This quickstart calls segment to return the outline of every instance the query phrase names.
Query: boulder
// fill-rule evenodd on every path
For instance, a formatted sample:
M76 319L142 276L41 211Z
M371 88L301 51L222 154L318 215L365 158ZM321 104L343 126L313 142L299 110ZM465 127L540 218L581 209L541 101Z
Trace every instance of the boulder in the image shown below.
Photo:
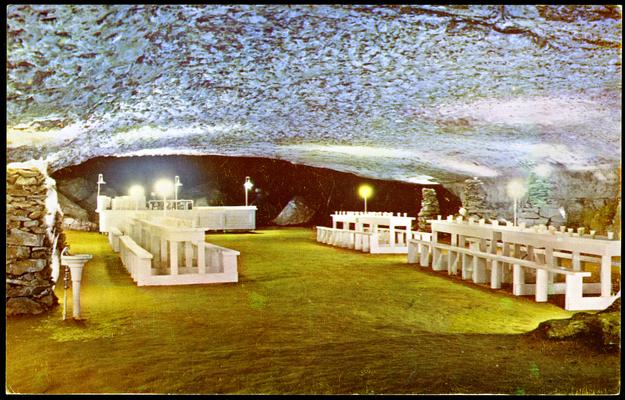
M298 195L291 200L287 204L279 214L272 222L277 225L283 226L292 225L300 225L309 222L314 215L316 211L307 205L306 200Z
M61 208L63 212L64 216L75 218L73 219L88 221L89 219L88 212L60 192L58 194L58 200Z
M570 319L562 319L543 321L531 334L540 338L550 340L580 340L590 345L611 351L620 351L620 327L621 323L620 300L619 298L612 305L605 310L594 314L583 312L576 313Z
M97 192L97 185L93 182L91 182L82 177L78 177L67 180L57 180L57 189L74 202L78 202L86 199L93 194Z
M64 230L90 231L98 231L99 229L98 225L94 223L87 220L82 220L76 219L69 217L64 217L62 221L62 225L61 225Z

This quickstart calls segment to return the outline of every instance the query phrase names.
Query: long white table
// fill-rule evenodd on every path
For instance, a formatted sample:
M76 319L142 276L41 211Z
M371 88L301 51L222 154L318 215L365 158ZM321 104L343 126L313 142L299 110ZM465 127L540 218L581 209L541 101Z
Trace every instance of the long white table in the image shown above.
M582 272L582 260L600 262L600 285L579 282L579 297L584 293L600 293L598 297L585 297L578 299L572 307L580 307L588 309L603 309L621 294L613 295L611 275L612 266L621 264L613 262L613 258L621 256L621 240L611 240L604 237L590 237L590 235L577 235L545 229L525 228L495 224L481 224L474 222L451 220L428 220L432 227L432 266L434 270L444 269L441 249L448 250L447 269L450 274L456 273L460 258L462 258L463 279L467 279L465 275L467 259L471 257L471 252L465 251L467 242L471 243L470 247L475 254L489 254L496 256L498 248L502 248L503 263L495 257L473 257L471 265L473 281L477 283L487 282L489 278L485 271L489 265L491 269L490 279L492 288L500 288L502 279L504 266L514 267L515 294L531 294L538 285L525 285L523 274L524 268L513 260L525 258L529 261L539 261L539 265L544 265L550 272L536 270L538 279L546 279L554 292L565 290L563 284L554 284L554 276L564 269L557 259L566 258L573 260L569 268L573 272ZM451 235L451 246L437 246L439 233L447 233ZM420 257L427 263L427 258ZM412 262L416 259L413 255Z
M99 231L108 233L115 228L122 229L124 224L132 218L149 219L158 218L164 216L194 221L197 227L204 228L205 231L214 230L256 230L256 206L224 206L222 207L195 207L189 210L168 210L165 212L162 210L125 210L101 209L96 211L99 213Z

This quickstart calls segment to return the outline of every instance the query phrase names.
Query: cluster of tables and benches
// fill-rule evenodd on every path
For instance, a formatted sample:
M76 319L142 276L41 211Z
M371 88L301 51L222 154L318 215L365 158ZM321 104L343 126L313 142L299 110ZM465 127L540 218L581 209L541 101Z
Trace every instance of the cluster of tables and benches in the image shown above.
M400 214L372 212L367 213L342 211L332 214L333 227L317 227L317 242L373 253L392 253L407 254L407 262L440 271L482 284L489 284L492 289L502 289L502 283L510 284L514 296L533 295L536 302L546 302L550 294L565 294L565 310L602 310L611 305L620 295L620 290L615 294L612 287L612 266L620 266L621 242L612 238L587 234L581 229L575 234L572 229L549 227L541 225L531 227L515 226L511 223L501 224L497 221L476 220L450 216L428 221L431 226L431 233L410 230L413 218ZM594 273L583 268L584 263L599 264L599 282L584 282ZM449 244L440 241L441 234L449 235Z
M423 267L429 266L431 256L433 270L445 270L450 274L456 275L459 270L463 279L470 279L476 283L490 283L491 288L500 289L502 282L511 283L513 295L534 295L537 302L546 302L549 294L565 294L565 310L601 310L607 308L621 293L613 294L611 274L614 257L620 257L620 241L606 238L560 231L542 226L527 228L499 224L497 220L487 224L473 220L451 219L444 220L428 220L432 228L431 240L411 239L409 245L408 263L418 263ZM591 272L582 270L583 261L600 264L599 283L584 283L583 279L591 276ZM450 244L439 243L440 233L450 234ZM598 294L598 296L585 296L585 294ZM564 263L565 258L571 261Z
M204 242L205 230L194 225L193 221L170 217L154 217L149 219L133 218L128 219L122 229L115 227L109 230L109 241L114 251L119 252L123 264L137 285L168 285L197 284L238 281L237 258L240 252Z
M412 231L411 227L415 217L408 217L406 213L375 212L336 211L332 216L332 227L317 226L317 241L335 246L354 249L374 254L406 254L408 250L408 239L423 238L422 233Z

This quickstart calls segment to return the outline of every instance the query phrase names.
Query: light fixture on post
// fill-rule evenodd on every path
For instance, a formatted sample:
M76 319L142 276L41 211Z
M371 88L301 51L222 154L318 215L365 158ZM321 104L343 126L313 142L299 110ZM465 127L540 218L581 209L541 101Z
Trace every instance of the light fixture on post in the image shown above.
M133 186L129 188L129 193L128 191L129 196L133 198L135 203L135 210L138 210L138 203L142 196L144 196L145 192L143 187L139 185L133 185Z
M103 174L98 174L98 182L97 180L98 189L97 196L100 196L100 185L105 184L107 183L103 180Z
M178 190L178 187L182 186L182 182L181 184L180 181L179 176L175 176L174 186L175 200L174 204L175 209L178 209L178 198L177 194Z
M518 200L524 196L527 192L527 187L524 181L520 179L512 179L507 185L507 194L514 199L514 218L513 220L514 226L518 226L517 210Z
M155 191L158 195L163 197L163 206L164 216L166 213L166 199L167 195L171 194L173 190L173 186L172 182L167 179L162 179L156 182L154 187Z
M373 191L372 187L368 185L364 184L359 187L358 192L359 196L363 198L364 200L364 212L367 213L367 199L372 195Z
M252 182L250 181L250 177L248 176L246 176L244 185L245 191L245 206L248 206L248 191L254 186Z

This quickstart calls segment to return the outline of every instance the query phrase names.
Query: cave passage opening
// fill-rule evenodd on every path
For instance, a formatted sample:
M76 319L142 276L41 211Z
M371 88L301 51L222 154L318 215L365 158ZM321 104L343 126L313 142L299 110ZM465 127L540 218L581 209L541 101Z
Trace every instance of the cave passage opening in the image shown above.
M298 199L314 210L314 215L305 225L330 225L330 213L339 210L362 211L363 203L358 194L358 187L365 183L375 188L375 193L368 201L368 211L388 211L405 213L416 218L420 209L423 188L435 188L442 215L455 214L461 205L460 199L441 185L436 184L426 185L397 181L375 179L329 169L296 164L284 160L254 157L168 155L164 156L98 157L80 164L60 169L52 174L61 193L88 211L90 219L96 219L94 195L75 198L77 190L97 192L98 175L103 174L106 184L101 186L102 194L114 197L127 195L130 187L137 185L144 187L147 199L153 199L154 182L162 178L174 179L178 175L182 184L178 193L178 199L191 199L199 206L222 206L243 205L245 201L245 190L243 184L248 175L255 186L249 191L249 203L258 207L257 226L269 226L291 200Z

